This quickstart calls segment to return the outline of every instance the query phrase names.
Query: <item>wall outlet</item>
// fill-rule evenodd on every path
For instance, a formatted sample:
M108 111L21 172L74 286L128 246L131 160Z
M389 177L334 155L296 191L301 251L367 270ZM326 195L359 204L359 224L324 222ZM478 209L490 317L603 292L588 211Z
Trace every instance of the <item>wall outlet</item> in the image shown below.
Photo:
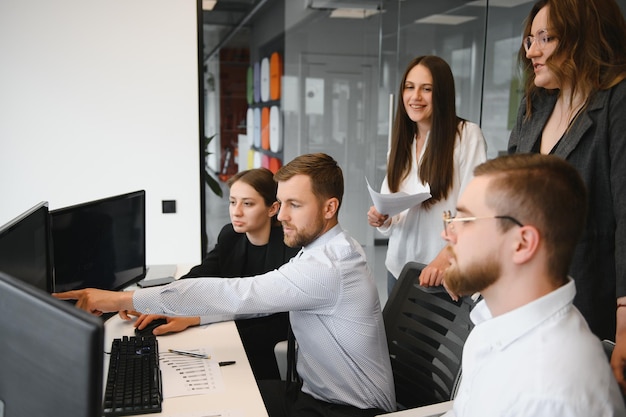
M162 213L176 213L176 200L162 200Z

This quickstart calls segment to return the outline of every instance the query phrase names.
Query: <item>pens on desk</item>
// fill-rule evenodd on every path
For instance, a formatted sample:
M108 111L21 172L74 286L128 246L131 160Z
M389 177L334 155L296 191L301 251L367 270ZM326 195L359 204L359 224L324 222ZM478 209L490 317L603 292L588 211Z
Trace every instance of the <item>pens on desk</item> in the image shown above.
M234 361L223 361L219 362L219 365L220 367L225 366L236 364L236 361L232 360Z
M205 354L192 352L177 350L171 349L167 350L171 353L198 358L205 359L210 359L210 356Z

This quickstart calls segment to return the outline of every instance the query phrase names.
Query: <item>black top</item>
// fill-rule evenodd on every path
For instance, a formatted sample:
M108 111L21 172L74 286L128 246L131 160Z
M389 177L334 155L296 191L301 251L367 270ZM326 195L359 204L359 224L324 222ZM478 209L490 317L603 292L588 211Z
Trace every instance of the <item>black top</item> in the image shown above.
M255 245L248 241L246 246L246 255L244 275L247 276L253 276L259 273L256 271L265 270L264 266L268 248L269 244L259 246Z
M207 255L200 265L195 266L186 274L180 278L211 277L222 277L227 278L251 276L265 273L278 268L299 252L300 248L290 248L284 244L282 226L276 226L272 227L263 265L259 270L246 273L246 264L243 260L247 259L248 245L249 241L245 233L237 233L230 223L223 227L218 236L216 245Z

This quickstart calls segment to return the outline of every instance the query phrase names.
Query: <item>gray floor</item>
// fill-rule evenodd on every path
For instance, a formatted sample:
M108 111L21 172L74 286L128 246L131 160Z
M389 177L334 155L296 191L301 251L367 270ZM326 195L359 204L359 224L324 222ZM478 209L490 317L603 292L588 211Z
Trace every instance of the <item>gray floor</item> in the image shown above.
M223 226L230 221L228 213L228 188L223 184L223 191L224 197L220 198L207 191L207 198L206 203L207 211L206 215L208 238L208 247L211 248L215 245L217 235ZM370 246L364 247L369 264L375 279L379 294L381 306L383 306L387 299L386 270L384 264L387 246Z

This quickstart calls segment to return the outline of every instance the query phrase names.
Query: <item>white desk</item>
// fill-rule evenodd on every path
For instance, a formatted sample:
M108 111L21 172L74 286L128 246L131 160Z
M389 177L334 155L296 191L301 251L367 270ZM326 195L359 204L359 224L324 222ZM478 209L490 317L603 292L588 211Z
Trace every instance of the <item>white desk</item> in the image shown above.
M426 406L419 407L391 413L383 414L376 417L437 417L441 416L446 412L452 408L453 401L448 401L446 402L438 403Z
M235 322L226 322L188 328L182 332L158 336L159 349L160 353L167 352L169 348L184 350L203 348L210 352L212 361L226 361L235 360L236 364L218 368L221 372L225 389L215 393L163 399L161 414L146 414L150 416L183 416L202 417L213 416L212 412L231 412L233 417L268 417L260 394L237 330ZM105 323L105 351L109 352L113 339L128 336L134 335L133 322L124 321L118 316L114 316ZM105 354L104 382L106 383L106 375L109 357Z

